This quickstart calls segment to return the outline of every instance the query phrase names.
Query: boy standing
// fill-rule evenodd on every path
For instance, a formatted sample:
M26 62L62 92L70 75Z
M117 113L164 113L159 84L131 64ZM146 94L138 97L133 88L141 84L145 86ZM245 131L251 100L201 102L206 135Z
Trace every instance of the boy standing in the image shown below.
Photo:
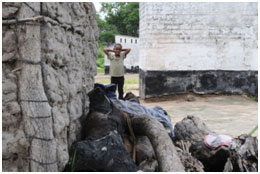
M108 49L104 49L104 52L107 56L110 61L110 67L111 83L113 83L117 85L119 95L119 99L123 99L123 95L124 77L124 60L129 52L132 50L130 49L122 49L122 45L120 44L115 44L113 50Z

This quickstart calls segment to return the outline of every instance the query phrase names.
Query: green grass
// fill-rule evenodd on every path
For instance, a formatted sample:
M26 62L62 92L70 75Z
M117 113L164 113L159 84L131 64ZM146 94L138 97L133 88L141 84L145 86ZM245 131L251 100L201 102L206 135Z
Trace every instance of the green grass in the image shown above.
M139 80L138 76L137 78L129 78L125 77L124 90L125 91L138 90L139 86ZM95 79L95 83L99 83L103 84L107 85L105 84L110 84L110 76L105 77L107 78ZM104 73L103 71L99 70L98 69L98 73L100 72Z
M99 67L97 67L97 72L100 73L104 73L104 66L103 68Z
M71 168L71 171L74 172L75 168L75 164L76 154L77 150L75 149L73 156Z
M129 85L138 84L139 86L139 79L138 78L136 79L125 79L125 81L124 85ZM110 75L109 78L101 79L95 79L95 83L110 84ZM99 70L98 68L98 73L104 73L104 69Z
M139 84L139 79L125 79L125 84Z
M258 101L258 96L256 95L257 96L253 96L250 98L254 101Z
M104 57L100 58L99 57L96 61L96 63L97 67L102 68L104 68Z
M140 87L136 84L132 85L133 84L125 84L124 87L124 91L138 90L139 88Z
M96 64L98 71L98 73L104 73L104 56L105 56L103 51L104 47L104 44L103 43L99 43L98 51L98 55L96 60Z
M258 124L249 134L249 136L251 136L256 132L254 131L258 130Z
M97 80L96 78L95 83L99 83L103 84L107 85L105 84L110 84L110 79L99 79Z

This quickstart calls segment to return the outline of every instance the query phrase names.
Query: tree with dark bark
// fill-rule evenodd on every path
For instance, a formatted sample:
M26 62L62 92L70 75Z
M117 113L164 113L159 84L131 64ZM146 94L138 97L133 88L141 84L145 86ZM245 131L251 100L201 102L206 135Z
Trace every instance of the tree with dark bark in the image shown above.
M115 106L111 100L106 95L103 89L97 87L88 94L90 99L90 112L87 117L85 131L86 136L84 140L74 143L71 150L68 171L100 171L111 172L126 171L131 172L140 170L145 171L176 172L181 172L185 171L192 172L217 172L258 172L258 145L257 138L252 136L244 135L234 138L228 146L222 146L212 149L205 145L204 139L207 134L215 133L208 128L198 117L192 116L188 116L176 124L174 129L175 135L174 139L171 139L163 125L153 117L148 115L142 116L136 116L125 113ZM131 100L130 94L127 99Z
M180 144L185 144L186 148L190 152L192 156L201 161L204 166L204 170L208 172L258 172L258 141L256 137L246 135L242 135L236 138L234 138L229 146L221 146L215 149L212 149L206 146L204 142L204 138L207 134L212 133L216 133L208 129L208 128L198 117L192 116L188 116L181 121L177 123L174 130L176 137L175 144L180 147L184 150L183 146L181 147Z

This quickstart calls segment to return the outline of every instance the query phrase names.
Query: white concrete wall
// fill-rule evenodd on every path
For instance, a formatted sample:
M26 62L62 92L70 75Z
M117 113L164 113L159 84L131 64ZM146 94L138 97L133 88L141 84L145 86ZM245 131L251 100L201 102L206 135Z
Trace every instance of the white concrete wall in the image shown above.
M134 67L139 66L139 39L138 37L134 37L121 35L116 35L115 38L115 43L120 43L123 47L124 48L131 48L131 50L124 62L124 65L129 69L131 69L132 65ZM110 61L107 58L107 56L105 56L105 66L109 66L110 65ZM112 49L113 49L113 45L110 45L109 48Z
M182 3L172 2L162 3L140 2L140 47L140 68L144 70L257 70L258 44L258 40L257 36L258 32L258 12L257 3L247 3L243 2L235 3L226 3L222 2L216 3L202 3L188 2Z

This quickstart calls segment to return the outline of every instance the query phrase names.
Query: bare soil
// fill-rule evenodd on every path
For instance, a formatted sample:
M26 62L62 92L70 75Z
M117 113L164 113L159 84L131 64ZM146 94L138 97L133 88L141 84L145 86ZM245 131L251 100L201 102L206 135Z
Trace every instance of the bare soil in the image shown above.
M166 110L170 116L172 124L174 125L188 115L194 115L200 117L201 120L206 123L210 130L212 130L218 133L229 135L234 137L240 135L244 133L248 134L258 123L258 102L254 101L249 97L245 95L198 95L190 93L191 94L183 94L173 95L147 99L146 100L140 99L142 105L149 107L159 106ZM126 74L124 79L129 80L130 84L125 83L125 93L130 91L139 96L139 74ZM110 75L100 75L100 74L96 76L96 82L107 82L106 84L110 83ZM254 136L258 136L258 130L252 135ZM138 83L131 83L136 82Z

